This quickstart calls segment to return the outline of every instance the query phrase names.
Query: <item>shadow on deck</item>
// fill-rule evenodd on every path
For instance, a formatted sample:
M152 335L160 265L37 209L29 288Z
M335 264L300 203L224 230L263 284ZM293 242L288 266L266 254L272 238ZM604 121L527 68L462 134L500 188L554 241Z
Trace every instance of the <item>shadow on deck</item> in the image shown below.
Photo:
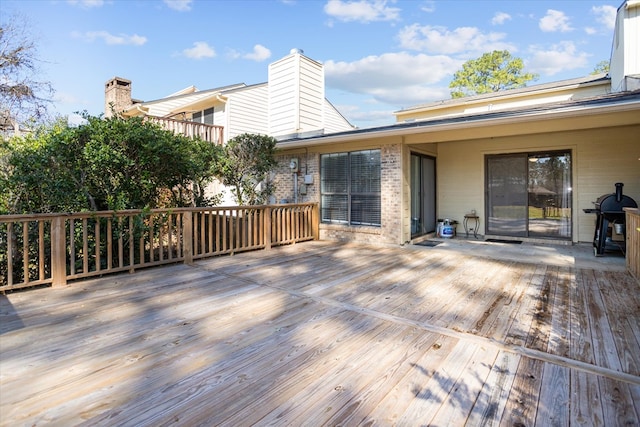
M207 260L80 282L61 289L42 289L8 295L0 300L0 395L0 424L129 425L462 425L639 424L640 417L640 295L637 283L617 257L590 263L579 247L510 247L452 240L435 247L375 247L313 242Z

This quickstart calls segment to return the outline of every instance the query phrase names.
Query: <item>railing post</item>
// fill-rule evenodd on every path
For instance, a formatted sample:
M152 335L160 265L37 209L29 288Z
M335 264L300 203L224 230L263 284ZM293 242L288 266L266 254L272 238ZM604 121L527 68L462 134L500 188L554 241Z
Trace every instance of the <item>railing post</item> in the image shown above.
M184 264L193 264L193 215L191 211L183 211L183 248Z
M65 222L63 216L57 216L52 220L51 227L51 259L52 281L52 286L55 287L65 286L67 284L66 263L66 241Z
M272 211L270 206L266 206L264 210L264 219L263 223L264 233L264 237L265 249L271 249L272 239L272 223L271 219Z
M320 219L319 210L319 205L320 204L316 203L313 205L312 212L312 230L313 240L319 240L319 221L320 223L319 217Z

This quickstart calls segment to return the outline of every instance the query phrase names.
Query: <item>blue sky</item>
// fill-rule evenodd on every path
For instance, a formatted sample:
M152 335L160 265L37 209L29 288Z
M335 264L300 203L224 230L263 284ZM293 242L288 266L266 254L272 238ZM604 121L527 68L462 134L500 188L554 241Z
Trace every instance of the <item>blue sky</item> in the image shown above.
M266 82L268 63L287 55L292 48L301 48L307 56L325 64L326 96L353 124L362 128L394 123L393 112L413 105L451 98L448 86L454 73L465 61L497 49L505 49L524 60L526 70L540 75L536 84L588 75L597 63L610 58L615 12L622 2L592 1L541 1L309 0L257 0L251 1L195 0L54 0L0 0L0 17L3 23L17 15L25 17L37 46L42 79L50 81L56 90L54 112L65 115L85 110L94 115L104 112L104 83L115 75L132 80L133 97L145 101L161 98L193 84L201 90L243 82L249 84Z

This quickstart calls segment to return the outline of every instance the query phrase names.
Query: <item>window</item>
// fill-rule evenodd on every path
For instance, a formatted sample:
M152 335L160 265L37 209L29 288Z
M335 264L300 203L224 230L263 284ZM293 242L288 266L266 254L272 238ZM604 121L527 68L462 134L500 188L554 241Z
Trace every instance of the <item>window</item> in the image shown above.
M380 193L381 189L380 170L381 163L380 156L380 150L365 150L355 152L326 154L321 156L321 216L322 222L355 225L381 226L381 221Z
M192 121L195 122L213 125L214 123L214 107L207 109L203 111L194 112L192 116Z

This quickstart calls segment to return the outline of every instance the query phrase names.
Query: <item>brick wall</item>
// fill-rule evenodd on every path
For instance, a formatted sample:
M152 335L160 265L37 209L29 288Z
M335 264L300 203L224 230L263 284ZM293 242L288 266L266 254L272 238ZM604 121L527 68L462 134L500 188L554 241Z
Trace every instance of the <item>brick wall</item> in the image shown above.
M402 144L381 145L381 227L355 226L346 226L335 224L320 224L320 236L321 240L354 241L364 243L383 243L400 244L402 235L401 207L402 175ZM289 202L294 202L293 177L288 166L292 157L298 158L300 167L298 179L299 184L303 184L304 174L313 176L313 185L306 185L307 195L298 195L298 202L320 202L320 180L319 165L320 157L318 153L309 152L300 154L277 156L278 165L274 178L276 188L275 199L278 203L285 199Z
M291 155L281 155L275 157L278 163L273 180L275 187L275 195L274 202L279 203L285 199L289 204L295 202L294 181L294 177L289 165L292 158L297 158L299 162L299 172L297 173L298 187L298 203L319 202L320 198L319 193L320 180L319 169L319 154L311 152ZM311 176L313 183L305 186L304 183L305 175ZM304 184L306 194L300 194L300 189Z

